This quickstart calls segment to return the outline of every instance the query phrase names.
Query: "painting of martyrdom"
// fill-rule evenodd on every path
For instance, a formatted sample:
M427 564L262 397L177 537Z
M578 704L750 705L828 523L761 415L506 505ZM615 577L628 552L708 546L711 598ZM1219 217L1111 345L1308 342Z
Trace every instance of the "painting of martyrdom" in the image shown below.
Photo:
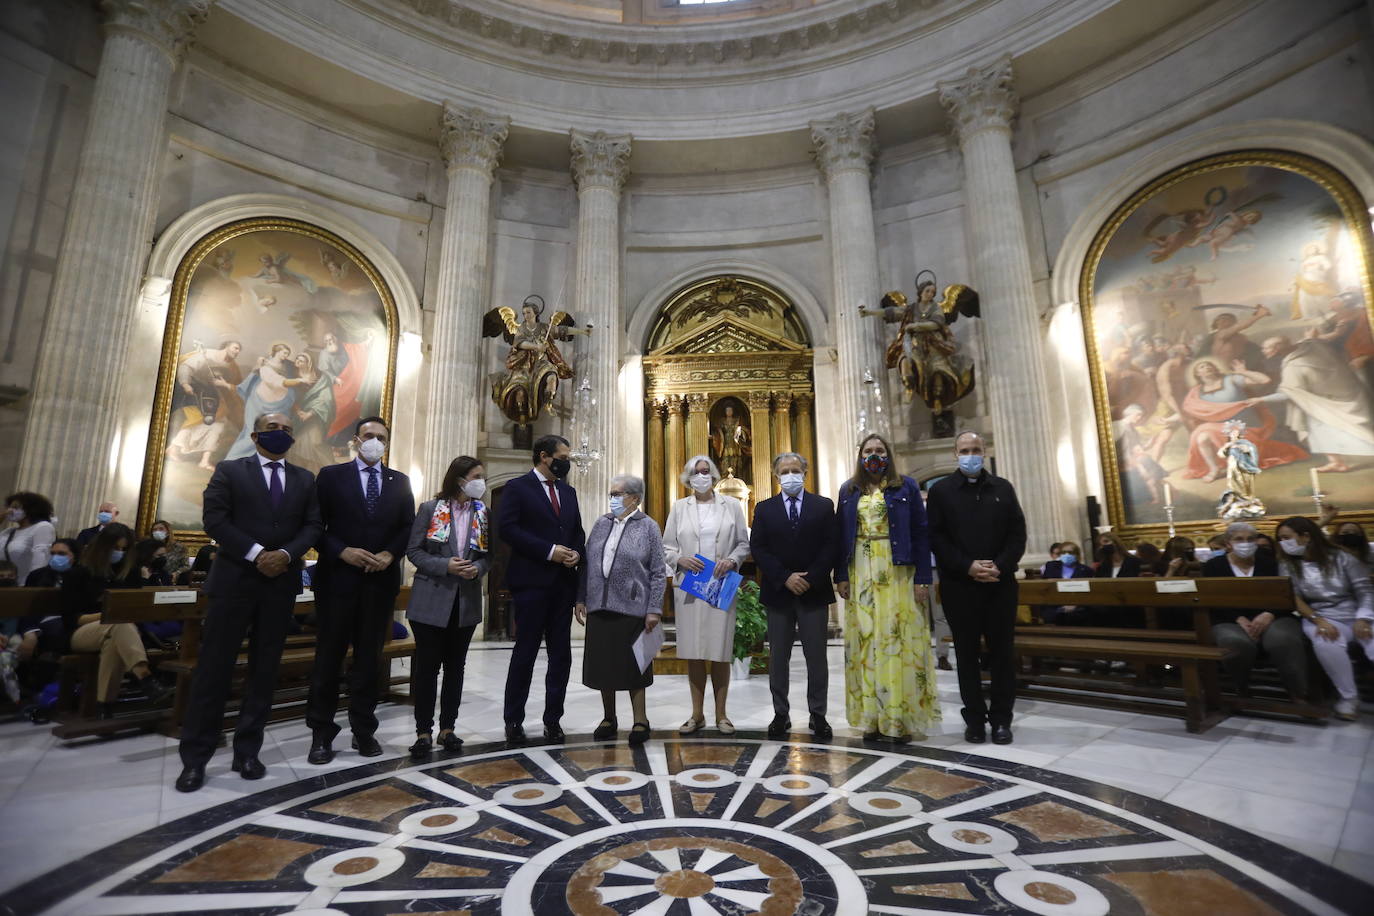
M516 446L529 444L532 424L541 412L553 413L560 382L572 378L573 371L560 352L557 342L571 340L571 335L588 332L573 328L573 318L563 311L555 311L547 322L542 320L546 301L534 293L523 301L519 318L510 307L493 308L484 315L483 337L502 337L510 348L504 362L504 372L496 373L492 380L492 397L504 416L516 425Z
M1134 196L1100 232L1084 276L1084 311L1100 428L1110 430L1108 476L1119 492L1116 524L1155 524L1164 521L1165 482L1172 488L1178 521L1311 513L1311 471L1321 474L1321 485L1339 505L1368 506L1374 499L1374 357L1367 289L1368 231L1351 217L1364 209L1352 187L1333 171L1304 157L1265 153L1216 156L1163 176Z
M732 469L736 477L752 484L752 464L753 442L749 416L742 402L733 396L719 399L712 407L709 414L711 456L723 474L728 475Z
M393 351L394 305L376 270L345 241L308 224L277 219L244 221L219 230L196 245L179 266L168 330L161 384L171 387L163 440L149 457L146 483L157 493L156 514L182 530L201 529L201 493L217 461L253 455L252 424L260 414L279 412L293 419L295 443L288 460L312 471L348 459L356 421L366 416L387 414Z

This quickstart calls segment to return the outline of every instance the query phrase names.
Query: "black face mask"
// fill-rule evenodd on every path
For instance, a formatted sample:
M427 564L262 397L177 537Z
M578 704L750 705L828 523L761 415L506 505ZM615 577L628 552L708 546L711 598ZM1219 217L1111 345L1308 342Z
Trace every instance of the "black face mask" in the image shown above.
M1343 546L1358 550L1364 550L1368 542L1358 534L1352 533L1340 534L1336 539L1337 543Z
M167 563L166 557L154 557L149 564L149 569L155 572L160 572L165 571Z
M571 467L570 461L566 458L552 458L549 469L555 478L561 480L565 478L570 471Z
M1100 553L1102 557L1107 558L1112 557L1115 553L1116 548L1114 544L1109 543L1100 547Z

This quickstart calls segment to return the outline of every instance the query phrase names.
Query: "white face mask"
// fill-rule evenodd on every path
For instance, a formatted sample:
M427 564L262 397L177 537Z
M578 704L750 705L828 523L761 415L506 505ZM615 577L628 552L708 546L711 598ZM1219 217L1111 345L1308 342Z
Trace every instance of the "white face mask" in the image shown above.
M364 461L370 464L374 464L381 460L386 450L386 444L381 440L376 438L362 441L358 447L358 454Z
M1255 555L1260 545L1256 542L1235 542L1230 545L1230 550L1235 557L1242 559L1249 559Z
M485 495L487 488L485 479L479 478L467 481L464 485L463 490L466 495L472 499L480 499Z
M26 515L25 511L21 508L10 508L7 513L7 516L10 521L17 524L22 522L25 519Z
M168 532L162 529L157 529L152 532L152 537L159 541L166 541L168 538Z
M710 490L712 485L712 477L708 474L694 474L688 479L693 490L699 493L704 493Z
M782 490L789 496L794 496L802 491L804 480L804 475L800 473L792 472L780 474L779 478Z
M1280 548L1287 554L1294 557L1300 557L1304 555L1306 551L1306 545L1299 543L1295 537L1290 539L1282 540L1279 543Z

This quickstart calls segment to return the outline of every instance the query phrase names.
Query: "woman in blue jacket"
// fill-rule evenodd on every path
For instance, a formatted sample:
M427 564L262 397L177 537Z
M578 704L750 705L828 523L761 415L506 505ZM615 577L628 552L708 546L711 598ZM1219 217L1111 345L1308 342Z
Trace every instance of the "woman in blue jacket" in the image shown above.
M917 482L896 472L886 440L871 434L860 444L855 475L840 488L837 513L841 527L841 552L835 571L837 591L845 599L846 685L846 714L851 725L862 730L866 740L884 740L897 743L924 737L928 725L941 719L926 606L931 578L930 550L925 511Z

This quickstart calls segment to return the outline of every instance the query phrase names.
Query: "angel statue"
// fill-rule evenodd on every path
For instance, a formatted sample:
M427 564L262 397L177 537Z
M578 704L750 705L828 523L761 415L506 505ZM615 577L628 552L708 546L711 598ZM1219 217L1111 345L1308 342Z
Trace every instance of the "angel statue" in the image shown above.
M942 299L936 300L937 287L935 273L923 269L916 277L916 302L911 305L901 291L892 291L884 295L880 309L873 310L860 306L861 316L881 316L886 323L899 323L898 335L887 347L886 366L898 369L908 402L918 395L934 414L936 438L943 438L953 434L952 405L970 393L975 386L975 371L972 359L962 351L951 327L961 314L970 318L980 317L978 293L961 284L946 286Z
M1244 436L1246 424L1239 420L1228 420L1222 426L1227 435L1227 442L1217 451L1217 457L1227 461L1227 490L1223 492L1217 507L1219 517L1231 521L1263 517L1266 513L1266 508L1255 492L1255 479L1262 471L1259 462L1258 447Z
M541 295L529 295L523 302L521 308L523 321L517 322L514 310L505 306L492 309L483 317L483 337L502 336L511 348L504 362L505 373L497 375L493 382L492 395L503 415L516 424L519 432L526 434L541 410L552 414L560 380L572 378L573 372L563 358L555 342L569 340L572 334L589 332L573 328L573 318L563 311L555 311L547 324L539 320L546 305Z

